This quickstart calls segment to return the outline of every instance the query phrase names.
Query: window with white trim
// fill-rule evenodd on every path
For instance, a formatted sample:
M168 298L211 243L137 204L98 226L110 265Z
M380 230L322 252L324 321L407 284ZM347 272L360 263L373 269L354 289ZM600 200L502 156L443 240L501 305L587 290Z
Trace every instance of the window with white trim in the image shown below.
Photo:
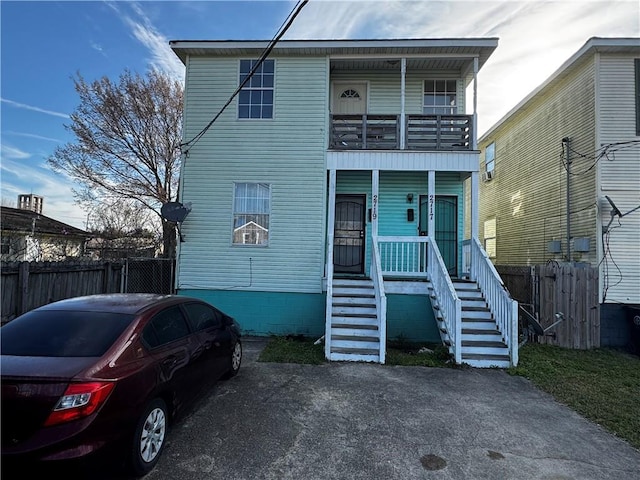
M424 80L423 108L423 114L431 115L433 114L448 115L457 113L457 84L456 80Z
M485 150L485 172L493 172L495 165L495 142L493 142L487 146Z
M496 258L496 219L492 218L484 222L484 248L490 258Z
M253 245L264 246L268 245L269 235L270 201L270 185L262 183L234 183L234 190L233 215L233 245Z
M255 66L256 70L242 88L238 96L238 117L241 119L273 119L274 93L275 60L262 60L260 64L258 60L240 60L239 84L242 84L249 75Z

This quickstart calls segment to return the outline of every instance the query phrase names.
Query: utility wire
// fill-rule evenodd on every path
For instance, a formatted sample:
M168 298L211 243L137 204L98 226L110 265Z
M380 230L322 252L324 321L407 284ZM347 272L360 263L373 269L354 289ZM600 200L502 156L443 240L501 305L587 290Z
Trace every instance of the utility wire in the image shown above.
M180 147L187 147L184 153L188 153L189 148L193 146L205 134L231 103L254 74L271 52L278 42L290 27L297 16L309 0L304 0L298 2L283 23L279 31L272 39L258 60L247 75L213 119L197 134L190 140L181 144Z

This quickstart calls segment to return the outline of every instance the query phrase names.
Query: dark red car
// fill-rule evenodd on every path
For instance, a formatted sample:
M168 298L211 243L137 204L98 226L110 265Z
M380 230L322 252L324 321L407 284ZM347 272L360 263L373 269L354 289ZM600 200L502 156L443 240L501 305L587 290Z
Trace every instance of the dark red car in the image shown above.
M174 419L214 381L236 375L240 368L242 353L240 329L234 319L202 300L176 295L130 294L109 294L80 297L60 301L32 310L0 328L1 348L1 409L2 461L13 465L28 461L48 461L78 459L106 451L117 452L136 476L145 475L155 466L163 449L168 427Z

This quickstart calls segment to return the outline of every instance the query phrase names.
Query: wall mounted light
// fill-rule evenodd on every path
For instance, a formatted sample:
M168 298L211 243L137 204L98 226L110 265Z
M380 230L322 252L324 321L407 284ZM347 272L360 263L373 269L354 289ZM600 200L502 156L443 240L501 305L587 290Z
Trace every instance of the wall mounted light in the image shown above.
M408 193L406 197L407 201L407 203L412 203L413 201L413 193Z

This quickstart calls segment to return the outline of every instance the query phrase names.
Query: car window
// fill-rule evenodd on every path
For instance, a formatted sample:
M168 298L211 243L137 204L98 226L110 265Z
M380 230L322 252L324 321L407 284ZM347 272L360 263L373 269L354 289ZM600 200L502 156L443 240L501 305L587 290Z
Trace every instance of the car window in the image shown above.
M144 329L142 337L149 347L152 348L163 345L187 336L190 332L189 327L178 305L168 308L155 315Z
M209 306L197 303L189 303L184 305L186 311L189 319L194 330L199 331L214 327L218 327L222 325L222 319L220 313Z
M29 312L4 325L0 330L1 346L1 355L63 357L94 357L103 355L106 351L132 322L134 315L116 313L49 310Z

